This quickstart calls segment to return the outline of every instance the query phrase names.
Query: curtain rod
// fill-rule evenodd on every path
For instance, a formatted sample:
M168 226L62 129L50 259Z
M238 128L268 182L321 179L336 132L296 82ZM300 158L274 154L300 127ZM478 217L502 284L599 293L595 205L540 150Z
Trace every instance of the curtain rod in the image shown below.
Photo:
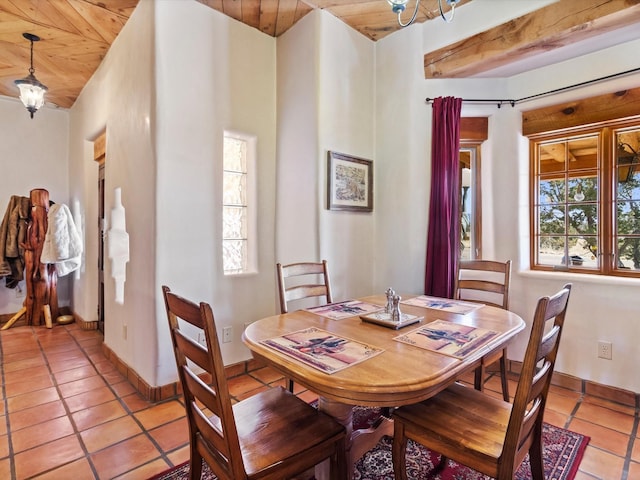
M462 99L462 101L466 103L487 104L496 104L499 109L504 104L509 104L513 107L517 104L545 96L570 90L576 88L623 76L640 71L640 67L633 69L586 81L568 86L562 87L545 92L536 94L518 99ZM432 103L435 99L427 97L426 99L426 103Z

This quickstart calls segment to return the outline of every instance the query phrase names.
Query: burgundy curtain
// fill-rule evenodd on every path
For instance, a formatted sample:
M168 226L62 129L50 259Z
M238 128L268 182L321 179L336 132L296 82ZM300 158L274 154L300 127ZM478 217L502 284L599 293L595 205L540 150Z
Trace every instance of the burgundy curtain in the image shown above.
M426 268L425 279L425 294L448 298L453 297L459 255L460 233L460 191L459 168L459 127L462 98L440 97L433 101L432 154L432 171L430 203L428 225Z

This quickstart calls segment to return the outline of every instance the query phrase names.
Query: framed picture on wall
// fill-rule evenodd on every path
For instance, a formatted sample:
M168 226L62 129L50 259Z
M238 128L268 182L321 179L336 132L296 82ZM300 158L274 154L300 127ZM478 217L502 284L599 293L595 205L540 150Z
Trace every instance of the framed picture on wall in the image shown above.
M328 156L327 183L327 208L331 210L338 210L371 212L373 208L373 172L372 161L335 152L329 151Z

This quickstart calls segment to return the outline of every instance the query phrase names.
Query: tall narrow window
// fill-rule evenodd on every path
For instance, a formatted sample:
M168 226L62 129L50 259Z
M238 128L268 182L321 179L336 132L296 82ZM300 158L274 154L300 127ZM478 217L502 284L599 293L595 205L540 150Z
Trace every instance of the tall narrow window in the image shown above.
M223 254L223 269L225 275L240 274L255 271L255 253L254 248L255 218L252 201L255 195L255 184L252 180L255 163L256 142L255 137L225 131L224 141L223 164L223 210L222 214L223 228L222 250Z

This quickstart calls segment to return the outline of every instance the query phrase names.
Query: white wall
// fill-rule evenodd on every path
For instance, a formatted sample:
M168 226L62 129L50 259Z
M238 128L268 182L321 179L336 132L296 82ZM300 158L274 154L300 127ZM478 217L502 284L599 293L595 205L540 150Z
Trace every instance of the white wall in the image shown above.
M319 230L321 257L331 260L331 278L335 300L344 300L370 294L373 290L373 283L377 262L374 256L375 232L374 227L379 205L376 195L377 186L385 178L378 176L377 163L374 158L375 144L375 79L371 73L375 66L374 43L355 31L345 27L344 23L324 11L320 11L318 15L320 22L318 77L318 132L319 144L315 155L318 160L316 176L319 193L317 198L320 217ZM373 213L327 210L327 151L334 151L366 159L373 160L374 181L373 192ZM287 132L278 132L286 137Z
M158 167L156 204L158 224L155 260L157 275L154 289L161 349L157 362L159 385L175 380L174 360L169 347L168 330L160 288L164 283L186 297L211 303L218 329L229 326L233 327L233 342L222 345L225 363L229 364L250 358L250 354L240 339L245 324L275 313L276 302L274 253L276 109L276 40L197 2L158 2L156 19L157 95L157 155ZM222 272L222 217L222 141L225 128L257 136L258 273L241 276L224 276Z
M32 189L45 188L49 193L50 201L71 205L68 190L68 113L64 110L45 107L36 112L32 120L18 97L18 91L16 87L16 98L0 97L0 222L4 215L10 199L14 195L28 197ZM24 279L19 285L20 294L14 289L5 288L5 281L0 278L0 314L12 314L20 310L24 301L26 286ZM60 306L70 306L70 275L58 279L58 297Z
M377 197L385 210L377 217L376 234L377 257L385 259L376 275L377 292L390 283L400 291L422 293L430 175L431 106L424 103L424 98L450 95L466 98L520 98L634 68L634 53L640 45L637 41L627 42L587 56L505 79L482 79L425 80L421 61L425 51L462 39L480 23L489 26L481 7L486 10L488 2L478 1L458 9L454 23L447 25L438 19L404 29L376 43L376 110L377 128L376 161L390 182L378 184ZM634 368L640 353L637 340L640 336L640 297L637 293L640 280L621 279L553 273L534 273L529 271L528 140L521 135L522 111L548 105L638 86L640 78L638 74L521 104L514 108L463 104L463 116L489 116L489 139L482 146L483 257L503 260L514 259L514 274L512 282L511 308L530 323L538 297L553 293L569 280L574 285L565 331L556 367L558 371L596 382L640 392L640 378ZM513 18L540 6L540 2L501 2L501 8L491 10ZM596 346L598 340L612 341L613 361L597 359ZM511 358L522 359L527 333L519 337L508 353ZM417 46L421 33L425 36L421 46Z
M106 128L105 207L107 222L114 204L114 189L119 186L122 191L122 203L126 211L126 227L129 235L130 259L126 267L126 281L124 289L124 304L115 303L115 287L110 260L107 256L108 242L105 251L105 344L150 384L155 385L158 345L155 312L155 252L156 244L155 209L155 95L153 42L154 38L154 2L143 0L119 35L99 68L87 84L70 112L70 192L72 197L80 199L85 219L86 267L78 281L74 282L74 308L86 322L96 320L98 274L97 270L98 242L97 222L98 208L98 165L93 159L93 140Z

